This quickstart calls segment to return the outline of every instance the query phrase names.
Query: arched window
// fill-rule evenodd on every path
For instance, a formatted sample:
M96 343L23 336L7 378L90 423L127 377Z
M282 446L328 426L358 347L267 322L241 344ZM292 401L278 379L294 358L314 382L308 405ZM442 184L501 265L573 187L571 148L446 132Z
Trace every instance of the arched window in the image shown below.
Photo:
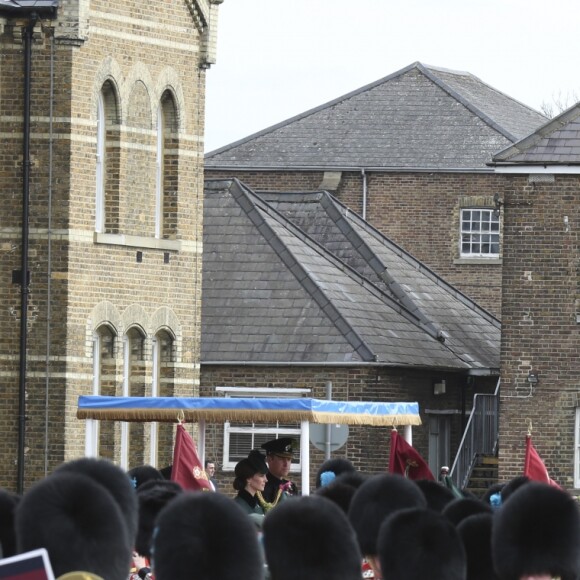
M153 342L153 367L152 396L170 397L174 395L174 340L171 334L165 330L161 330L155 336ZM152 465L156 465L161 468L171 464L173 447L173 426L168 423L153 423L151 429L151 445L150 460Z
M101 325L94 334L93 347L93 395L116 396L116 374L115 343L116 335L113 329L107 325ZM89 445L86 455L97 456L114 460L115 450L115 434L113 421L101 423L95 420L91 426L91 433L87 440Z
M170 238L174 236L177 230L178 148L179 149L177 119L177 110L173 96L170 91L165 91L162 96L158 110L157 127L156 191L155 216L155 237L160 238Z
M118 233L119 227L119 173L120 163L119 126L117 100L113 84L108 80L103 86L98 96L97 103L96 152L95 205L95 232L101 232Z
M146 373L145 352L145 336L139 328L130 328L124 338L124 358L123 391L124 396L137 397L145 396ZM145 464L145 429L143 423L123 423L121 430L121 466L126 469Z

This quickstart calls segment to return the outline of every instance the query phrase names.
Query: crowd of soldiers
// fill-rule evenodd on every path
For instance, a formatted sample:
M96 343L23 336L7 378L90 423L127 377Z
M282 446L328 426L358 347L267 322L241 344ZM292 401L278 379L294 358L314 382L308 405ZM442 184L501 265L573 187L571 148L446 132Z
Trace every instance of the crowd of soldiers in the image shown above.
M21 496L0 489L0 543L3 558L45 547L56 578L118 580L154 578L161 580L354 580L369 578L388 580L580 580L580 511L576 499L560 488L521 477L491 487L482 498L455 491L433 480L413 481L402 476L386 473L367 475L358 472L347 459L329 459L320 466L316 476L316 487L311 495L300 495L288 477L295 445L291 439L275 439L236 464L234 485L235 499L224 493L186 491L151 466L142 466L126 472L108 461L88 457L65 463Z

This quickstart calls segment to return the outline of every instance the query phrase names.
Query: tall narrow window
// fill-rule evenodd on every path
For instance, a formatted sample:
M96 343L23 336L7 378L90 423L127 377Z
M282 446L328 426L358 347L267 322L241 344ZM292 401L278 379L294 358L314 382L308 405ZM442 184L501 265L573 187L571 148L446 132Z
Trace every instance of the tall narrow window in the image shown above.
M120 216L119 211L120 153L118 108L116 94L112 81L106 81L98 95L97 106L95 185L95 232L118 233Z
M164 192L164 178L165 124L165 120L162 105L158 107L157 124L158 129L157 136L156 174L155 218L155 238L161 238L163 234Z
M94 337L94 358L93 362L94 370L93 395L116 396L116 390L115 332L108 326L102 325L97 330ZM94 422L92 436L93 442L90 455L98 456L113 461L115 457L115 437L114 422L108 421L102 423Z
M106 132L105 109L104 97L101 91L98 96L97 109L97 132L96 155L96 188L95 211L95 232L103 232L105 224L105 171L106 149Z
M158 112L156 187L155 228L156 237L168 239L174 237L177 231L178 175L179 148L177 110L174 98L170 91L165 91L162 96Z
M153 373L152 396L170 397L174 395L174 339L167 331L161 331L154 337L153 348ZM151 430L151 454L150 463L161 468L170 464L172 460L173 444L173 425L166 423L153 423Z
M145 338L142 332L136 328L130 328L124 339L124 372L123 391L127 396L136 397L145 397L146 366L145 361ZM122 430L121 459L121 467L129 468L145 464L145 431L143 423L131 423L125 425Z

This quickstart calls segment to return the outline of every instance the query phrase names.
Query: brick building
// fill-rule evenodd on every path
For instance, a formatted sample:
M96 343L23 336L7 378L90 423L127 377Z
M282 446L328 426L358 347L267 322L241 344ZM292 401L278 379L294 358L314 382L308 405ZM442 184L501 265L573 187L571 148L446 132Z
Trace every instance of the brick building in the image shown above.
M207 180L204 207L204 236L201 395L213 397L260 396L326 398L329 383L335 400L364 401L418 401L423 425L413 428L413 442L436 473L441 465L452 463L474 394L494 391L498 379L500 322L326 192L256 194L238 180ZM221 463L222 481L228 490L234 464L252 448L277 435L300 436L299 425L208 424L206 454ZM384 428L351 426L346 445L334 454L344 456L366 472L384 471L388 465L389 431ZM325 455L311 445L311 472L313 476Z
M528 419L532 421L532 436L535 447L545 463L552 478L567 489L580 489L580 345L579 334L580 312L579 276L580 174L580 105L576 105L522 140L494 156L495 169L507 181L501 198L504 227L504 253L500 417L500 445L499 460L500 476L505 479L522 473L524 461L524 442L528 427Z
M172 448L171 426L110 423L92 424L85 448L85 423L75 419L78 394L196 395L199 389L204 107L205 72L213 61L219 0L174 0L152 3L100 0L22 2L15 9L14 3L3 0L0 4L0 142L2 211L0 215L0 375L3 381L0 408L0 487L23 489L64 460L88 454L100 454L128 467L145 462L168 463ZM25 264L30 273L29 286L20 272Z
M206 177L236 177L256 190L289 191L314 191L325 189L438 274L498 317L501 310L501 219L494 214L496 192L503 190L503 176L496 175L487 165L493 154L529 134L546 120L542 115L491 87L469 73L456 72L415 63L380 80L241 140L206 154Z

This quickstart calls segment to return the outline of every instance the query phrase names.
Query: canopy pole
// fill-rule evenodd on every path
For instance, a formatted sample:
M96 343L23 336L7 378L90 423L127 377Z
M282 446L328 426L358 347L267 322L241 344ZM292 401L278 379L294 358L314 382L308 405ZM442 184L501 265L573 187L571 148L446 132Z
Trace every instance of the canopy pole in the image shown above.
M302 495L305 496L310 495L309 485L310 487L310 471L309 467L310 463L309 452L309 442L310 438L309 431L309 421L302 421L301 424L300 458L302 470L301 477L301 483Z
M405 441L411 445L412 445L412 426L410 425L405 425L403 429L403 437Z
M202 467L205 471L205 463L206 429L206 422L203 418L198 421L198 440L199 454Z

